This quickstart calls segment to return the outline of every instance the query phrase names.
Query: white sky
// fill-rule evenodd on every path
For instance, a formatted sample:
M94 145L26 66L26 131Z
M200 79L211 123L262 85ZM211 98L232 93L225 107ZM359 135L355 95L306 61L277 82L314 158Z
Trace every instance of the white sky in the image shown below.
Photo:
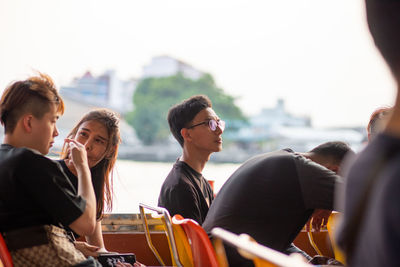
M372 111L379 106L392 104L395 92L395 86L388 70L374 47L366 26L363 1L359 0L204 0L198 1L180 0L109 0L0 0L0 92L12 80L23 79L37 70L50 74L60 86L68 84L73 77L82 75L87 69L98 75L108 69L115 69L120 78L140 77L143 65L149 63L153 56L170 55L213 75L218 85L228 93L238 97L237 103L248 114L255 114L263 107L272 107L280 96L286 100L287 109L294 114L311 116L314 126L365 126Z

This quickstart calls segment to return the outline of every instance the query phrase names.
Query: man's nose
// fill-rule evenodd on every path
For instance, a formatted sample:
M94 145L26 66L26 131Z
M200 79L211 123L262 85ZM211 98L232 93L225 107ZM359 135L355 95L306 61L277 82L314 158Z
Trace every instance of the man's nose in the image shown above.
M224 130L223 131L220 125L217 125L217 127L215 131L218 135L222 134Z
M53 134L54 137L58 136L59 134L57 127L55 127Z

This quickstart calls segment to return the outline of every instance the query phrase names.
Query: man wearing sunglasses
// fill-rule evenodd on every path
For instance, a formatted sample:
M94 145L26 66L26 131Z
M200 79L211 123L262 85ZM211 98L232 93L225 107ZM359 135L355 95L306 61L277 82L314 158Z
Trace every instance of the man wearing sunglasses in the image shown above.
M213 190L201 173L210 157L213 152L218 152L222 150L222 135L226 123L219 118L212 108L211 102L207 96L201 95L197 95L192 97L173 107L169 110L168 117L169 126L172 133L183 149L182 154L177 160L164 182L161 189L158 201L158 206L165 207L169 212L171 216L179 214L186 218L193 219L202 225L207 213L213 199Z

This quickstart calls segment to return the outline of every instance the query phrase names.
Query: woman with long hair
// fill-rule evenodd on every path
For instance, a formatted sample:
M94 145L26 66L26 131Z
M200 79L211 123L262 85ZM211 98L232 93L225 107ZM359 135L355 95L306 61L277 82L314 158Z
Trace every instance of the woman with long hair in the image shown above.
M97 221L95 230L92 235L85 236L87 242L75 242L75 246L87 256L97 256L99 252L106 252L102 235L101 223L102 215L105 210L110 211L112 208L113 182L113 169L117 158L118 148L121 141L119 127L119 119L114 111L106 109L96 109L85 114L79 122L71 131L66 138L73 139L85 146L87 153L87 157L96 198L96 215ZM62 154L62 159L59 161L64 171L76 189L78 188L77 171L73 164L70 156L68 143L64 143Z

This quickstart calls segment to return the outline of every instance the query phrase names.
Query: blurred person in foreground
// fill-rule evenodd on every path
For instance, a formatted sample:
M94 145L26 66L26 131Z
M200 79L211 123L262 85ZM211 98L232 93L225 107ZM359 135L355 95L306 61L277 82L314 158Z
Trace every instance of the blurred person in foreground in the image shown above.
M367 126L367 130L368 142L372 141L372 139L376 137L380 132L382 132L389 118L392 108L390 107L381 107L374 111L371 115L369 122Z
M400 236L400 155L400 97L399 93L400 87L400 1L388 0L365 0L366 6L368 26L376 46L388 65L397 84L397 96L392 112L382 133L378 134L356 158L348 162L349 167L345 174L347 183L344 192L345 198L341 208L343 212L342 223L340 227L337 241L345 253L348 266L362 266L367 267L386 266L399 266Z
M80 235L91 235L95 229L96 221L96 203L90 175L85 147L75 140L66 138L72 163L77 172L78 180L78 192L74 189L57 163L45 157L58 134L56 123L57 119L63 114L64 104L50 77L43 74L21 81L14 82L4 91L0 102L0 118L5 130L4 140L0 147L0 230L4 236L13 259L14 266L99 266L99 263L92 258L87 259L69 240L63 227L68 227Z
M220 190L210 208L205 221L202 226L210 236L213 227L220 227L237 234L245 233L249 235L261 244L287 254L294 253L300 253L310 261L311 257L296 247L292 243L305 224L312 218L313 228L319 231L321 227L326 225L328 217L333 209L335 185L343 180L337 174L342 160L347 153L354 153L346 143L336 141L322 144L305 153L297 153L288 149L262 154L248 160L239 167L224 184ZM227 256L230 266L253 266L253 262L244 258L233 248L226 246Z
M225 122L221 120L212 108L211 100L206 96L202 95L193 96L179 104L172 107L168 113L168 121L170 129L173 135L182 147L182 155L178 158L163 184L159 195L158 206L165 207L169 212L171 216L178 214L196 221L200 224L203 223L209 208L214 198L212 189L207 180L203 177L202 172L212 153L222 151L222 136L225 126Z

